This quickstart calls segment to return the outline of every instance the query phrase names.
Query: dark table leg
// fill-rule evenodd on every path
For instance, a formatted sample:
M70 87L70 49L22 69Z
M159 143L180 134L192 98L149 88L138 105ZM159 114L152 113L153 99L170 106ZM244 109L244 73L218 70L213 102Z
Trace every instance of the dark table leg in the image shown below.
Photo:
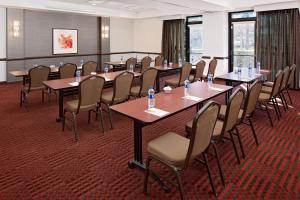
M26 76L23 76L23 87L26 83Z
M145 166L143 162L142 149L142 129L144 125L138 121L134 121L134 160L129 161L128 164L129 168L133 169L133 168L137 167L142 170L145 170ZM160 184L165 192L169 192L172 190L165 184L164 184L162 180L153 172L150 172L151 176Z
M57 119L56 118L56 122L61 122L63 118L63 109L64 111L63 104L64 94L64 90L62 89L60 90L59 91L59 115Z
M232 93L232 88L230 91L229 89L226 93L226 100L225 98L226 101L226 105L229 101L229 99ZM226 85L228 86L232 86L233 85L231 81L226 81Z
M159 71L156 77L156 91L157 93L160 92L160 73Z

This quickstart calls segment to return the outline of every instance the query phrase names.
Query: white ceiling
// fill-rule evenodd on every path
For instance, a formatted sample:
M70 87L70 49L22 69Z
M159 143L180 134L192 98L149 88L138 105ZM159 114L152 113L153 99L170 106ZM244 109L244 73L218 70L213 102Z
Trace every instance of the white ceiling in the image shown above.
M293 3L300 2L300 0L97 0L96 5L93 5L86 0L10 0L0 0L0 6L11 7L17 7L33 9L52 10L80 13L103 16L113 16L133 18L140 18L159 17L177 15L190 15L201 14L205 12L225 11L229 11L249 9L253 9L258 6L272 5L278 3Z

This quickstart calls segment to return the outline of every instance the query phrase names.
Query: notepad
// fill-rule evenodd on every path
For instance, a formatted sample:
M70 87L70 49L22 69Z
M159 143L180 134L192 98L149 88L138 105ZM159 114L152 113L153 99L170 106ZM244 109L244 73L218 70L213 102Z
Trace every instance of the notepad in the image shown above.
M191 95L187 96L182 97L182 98L194 101L201 101L203 98L198 97L194 96L189 96Z
M106 77L104 77L105 79L105 81L110 81L112 80Z
M162 117L168 114L169 114L169 112L159 109L155 108L151 108L144 111L146 112L153 115L160 117Z
M69 84L69 85L74 86L78 86L80 84L77 82L72 82L70 83Z
M211 87L208 89L221 92L225 90L224 89L213 87Z

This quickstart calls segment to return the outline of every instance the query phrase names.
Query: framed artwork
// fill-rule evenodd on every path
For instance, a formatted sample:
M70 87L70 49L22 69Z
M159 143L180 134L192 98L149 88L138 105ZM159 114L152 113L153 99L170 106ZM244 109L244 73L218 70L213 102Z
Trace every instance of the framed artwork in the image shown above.
M54 28L53 31L53 53L54 55L61 54L77 54L78 52L78 30L76 29L58 29Z

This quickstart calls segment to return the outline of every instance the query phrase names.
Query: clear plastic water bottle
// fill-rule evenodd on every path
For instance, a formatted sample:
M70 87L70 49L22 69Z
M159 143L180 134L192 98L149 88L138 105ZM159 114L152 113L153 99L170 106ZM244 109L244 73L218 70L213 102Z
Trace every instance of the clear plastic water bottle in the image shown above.
M106 64L104 68L105 76L108 72L108 66Z
M208 81L208 85L210 89L212 82L213 84L213 75L210 73L208 73L208 78L207 76Z
M124 56L121 56L121 64L125 63L124 62Z
M134 71L134 67L132 63L129 67L129 71L132 72Z
M240 76L242 72L242 68L240 64L238 67L238 75Z
M252 67L251 63L249 63L248 68L248 76L251 77L252 75Z
M180 54L179 53L178 60L178 64L181 68L182 64L182 59Z
M84 63L84 60L80 60L80 67L82 67Z
M76 73L76 82L80 82L80 78L81 74L80 70L77 70Z
M155 89L154 91L153 87L150 87L148 91L148 109L154 108L155 106Z
M60 66L64 66L62 65L65 63L61 62L59 64Z
M187 78L184 82L184 96L186 96L184 97L189 96L189 90L190 84L188 79Z
M164 63L164 67L167 68L167 60L165 58Z
M261 62L257 62L256 71L256 73L260 73L261 68L260 63Z

